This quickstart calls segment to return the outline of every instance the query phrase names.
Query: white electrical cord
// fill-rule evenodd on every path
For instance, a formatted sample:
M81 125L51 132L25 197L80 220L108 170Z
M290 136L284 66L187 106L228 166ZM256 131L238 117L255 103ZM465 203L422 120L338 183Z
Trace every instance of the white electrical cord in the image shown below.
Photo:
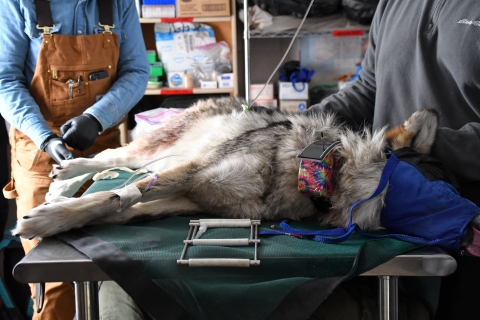
M316 0L311 0L311 1L302 20L293 37L287 49L279 63L270 76L258 94L253 101L249 104L249 108L251 108L252 107L254 103L261 94L265 88L268 83L270 82L274 75L280 67L285 59L291 48L293 44L293 43L305 21L313 3Z

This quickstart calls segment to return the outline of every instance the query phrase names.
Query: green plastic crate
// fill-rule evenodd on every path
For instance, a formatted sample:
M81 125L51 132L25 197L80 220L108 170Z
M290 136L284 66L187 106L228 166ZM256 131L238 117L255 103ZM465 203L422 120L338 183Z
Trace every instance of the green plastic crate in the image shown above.
M156 63L150 64L150 76L162 76L163 74L163 64L158 62Z
M149 63L153 63L157 62L157 58L156 51L154 50L147 50L147 56Z

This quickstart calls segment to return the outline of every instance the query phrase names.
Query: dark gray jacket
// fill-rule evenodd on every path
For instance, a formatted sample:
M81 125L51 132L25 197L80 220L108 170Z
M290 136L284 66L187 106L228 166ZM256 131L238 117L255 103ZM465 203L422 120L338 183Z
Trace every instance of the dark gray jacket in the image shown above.
M312 111L334 111L345 121L356 128L366 123L377 129L387 125L392 126L398 125L408 118L414 111L425 108L434 108L440 113L440 126L432 155L448 166L462 184L480 184L480 0L381 0L372 24L370 34L370 45L363 62L360 77L353 85L326 99L319 104L312 107Z

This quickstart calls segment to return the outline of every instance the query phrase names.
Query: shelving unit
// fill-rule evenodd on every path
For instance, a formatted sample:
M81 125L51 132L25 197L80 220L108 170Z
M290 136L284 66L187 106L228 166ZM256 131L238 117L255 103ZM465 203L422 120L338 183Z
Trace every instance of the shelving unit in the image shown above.
M224 41L229 45L232 57L232 68L234 76L234 86L231 88L205 89L197 88L174 88L164 87L156 89L147 89L144 95L155 100L159 105L164 97L175 95L208 94L229 94L232 96L238 96L238 90L237 36L236 21L236 0L231 0L231 7L230 16L224 17L167 18L139 18L145 43L147 50L156 50L156 46L154 28L154 23L164 23L185 22L202 23L207 24L213 28L216 37L216 41ZM121 135L121 144L124 145L129 142L128 131L125 121L120 127Z
M245 97L248 101L256 97L250 97L250 89L251 77L250 73L251 67L251 48L250 39L271 39L292 38L295 34L296 30L302 19L289 16L279 16L273 17L273 26L289 26L287 29L267 27L263 30L249 30L249 21L248 8L245 1L243 9L244 30L245 78ZM312 36L326 36L330 35L337 36L361 36L369 33L369 26L363 25L345 18L342 13L323 18L308 18L298 33L297 38ZM273 69L265 71L267 77ZM277 56L280 61L280 59L282 53Z
M196 22L200 23L219 22L231 21L232 20L232 16L228 17L213 17L209 18L207 17L185 18L140 18L140 23L142 24L153 23L157 23L161 22L165 23L182 22Z
M335 36L360 36L368 33L368 28L363 27L363 28L334 29L330 30L320 30L316 31L306 30L300 30L297 37L318 36L334 35ZM250 32L250 38L292 38L296 32L293 30L274 32L264 32L256 30Z
M165 87L167 88L151 89L147 89L145 94L150 96L155 95L174 95L197 94L227 94L225 93L234 94L235 92L235 88L228 88L206 89L197 88L187 89L183 89L171 88Z
M227 17L206 17L184 18L140 18L144 39L147 50L156 50L154 27L154 23L165 23L184 22L203 23L212 27L215 33L216 41L224 41L229 45L232 57L232 66L234 77L234 88L204 89L197 88L189 89L178 89L165 87L157 89L147 89L145 95L151 96L197 94L223 94L238 95L238 85L237 40L236 17L235 19L236 9L236 4L235 0L231 0L231 14Z

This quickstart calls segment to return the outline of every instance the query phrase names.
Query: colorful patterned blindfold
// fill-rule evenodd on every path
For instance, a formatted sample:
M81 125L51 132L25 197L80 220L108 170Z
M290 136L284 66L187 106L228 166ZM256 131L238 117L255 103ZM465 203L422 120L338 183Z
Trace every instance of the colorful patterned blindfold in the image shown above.
M297 158L301 159L300 164L298 178L298 190L314 198L329 197L333 194L336 186L337 171L341 168L342 163L334 149L341 142L339 141L332 143L321 141L317 141L306 147L297 157Z

